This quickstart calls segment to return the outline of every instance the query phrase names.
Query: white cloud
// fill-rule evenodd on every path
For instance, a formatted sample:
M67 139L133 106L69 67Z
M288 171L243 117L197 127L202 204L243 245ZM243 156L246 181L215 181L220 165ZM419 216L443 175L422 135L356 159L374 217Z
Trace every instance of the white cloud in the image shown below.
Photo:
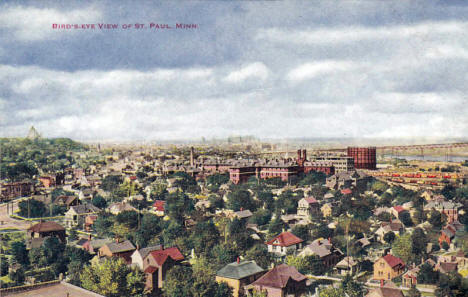
M427 49L424 56L427 58L432 59L454 58L468 59L468 50L465 49L459 46L449 45L438 45Z
M356 66L352 62L346 61L340 61L326 60L324 61L312 62L306 63L295 68L289 71L287 75L287 79L293 82L298 82L310 79L320 75L338 72L343 71L348 71L352 69Z
M269 69L263 63L259 62L255 62L244 67L238 70L233 71L225 77L225 81L232 83L239 83L245 81L246 79L257 78L261 80L266 80L269 75Z
M0 28L6 29L13 34L14 38L25 41L33 41L55 39L59 37L64 30L52 29L52 24L88 24L100 22L102 17L100 10L93 6L81 9L66 11L60 11L56 9L51 9L47 8L43 9L31 7L17 6L10 7L0 12ZM78 32L81 30L66 30L70 34Z
M258 30L256 37L257 40L267 40L271 42L303 44L318 44L354 42L369 40L379 40L417 38L423 38L434 35L462 34L468 30L468 22L428 22L412 25L408 25L377 27L349 26L343 27L299 30L272 28Z

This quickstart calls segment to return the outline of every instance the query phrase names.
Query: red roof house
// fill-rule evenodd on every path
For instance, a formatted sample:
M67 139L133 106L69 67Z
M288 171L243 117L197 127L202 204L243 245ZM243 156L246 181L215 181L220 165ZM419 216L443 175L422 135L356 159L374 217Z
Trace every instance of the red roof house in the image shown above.
M341 193L344 195L350 195L352 194L352 190L348 188L341 190Z
M281 255L286 255L289 250L295 251L301 248L304 240L300 238L289 232L283 232L266 243L268 247L268 251L274 253Z
M150 252L143 260L143 270L146 275L146 290L151 291L154 289L162 288L164 283L165 277L167 270L174 266L178 262L184 260L184 257L180 251L177 247L171 247L171 248L156 250Z
M165 213L165 207L166 201L162 200L156 200L153 205L154 211L155 211L157 215L163 216Z

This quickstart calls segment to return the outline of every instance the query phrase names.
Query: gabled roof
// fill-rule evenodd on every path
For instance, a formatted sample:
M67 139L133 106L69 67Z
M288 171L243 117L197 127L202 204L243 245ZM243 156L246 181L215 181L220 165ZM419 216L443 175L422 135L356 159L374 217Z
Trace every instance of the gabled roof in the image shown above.
M65 229L64 227L57 223L51 221L47 221L45 222L41 222L34 225L29 228L28 227L28 231L36 232L38 233L43 232L60 231L64 231Z
M83 214L94 213L98 212L101 210L99 208L93 205L88 203L89 204L84 204L75 206L71 206L70 209L72 209L75 213L79 214Z
M311 196L312 197L302 198L309 204L317 204L318 202L315 198Z
M216 275L222 277L239 280L253 275L265 271L257 265L255 261L243 261L239 263L235 262L228 264L218 271Z
M127 240L123 242L114 242L107 244L107 245L109 249L112 253L118 253L130 251L135 250L135 248L133 244L129 241Z
M239 211L238 211L234 213L236 217L240 218L238 219L248 218L252 216L253 215L251 211L249 210L241 210Z
M161 245L155 245L157 246L152 246L140 249L136 251L140 253L142 259L146 258L149 253L156 250L160 250L161 249Z
M399 213L403 211L405 211L405 210L402 206L398 205L397 206L393 206L393 209L397 211Z
M300 238L289 232L282 232L282 233L270 240L271 241L266 242L267 245L272 245L286 247L303 242L304 241Z
M158 211L165 211L165 207L166 201L162 200L156 200L153 205L154 208Z
M383 258L391 268L398 266L397 265L405 266L405 265L401 259L390 254L388 254L383 257Z
M289 280L292 280L296 282L306 281L307 277L298 272L296 268L292 266L289 266L285 264L280 265L275 267L269 271L264 275L254 282L252 285L256 285L277 288L285 288Z
M176 247L171 247L171 248L155 250L150 252L149 254L153 257L159 266L162 266L169 256L172 260L176 261L180 261L184 259L184 257L181 253L179 249Z
M341 192L343 195L347 195L352 194L352 190L348 188L341 190Z

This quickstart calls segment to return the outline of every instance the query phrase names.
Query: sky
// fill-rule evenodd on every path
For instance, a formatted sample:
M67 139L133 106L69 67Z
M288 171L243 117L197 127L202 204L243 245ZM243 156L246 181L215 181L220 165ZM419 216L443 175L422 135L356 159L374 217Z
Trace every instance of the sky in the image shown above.
M445 137L468 138L468 4L462 1L141 1L111 1L1 1L0 9L0 137L25 136L32 125L45 137L66 137L86 141L112 140L125 141L223 138L234 135L253 135L260 138L390 138ZM96 29L54 29L52 24L94 24ZM97 24L117 24L117 29L99 29ZM175 24L196 24L196 28L177 29ZM168 25L171 29L149 28L151 23ZM136 23L145 25L144 29L135 29Z

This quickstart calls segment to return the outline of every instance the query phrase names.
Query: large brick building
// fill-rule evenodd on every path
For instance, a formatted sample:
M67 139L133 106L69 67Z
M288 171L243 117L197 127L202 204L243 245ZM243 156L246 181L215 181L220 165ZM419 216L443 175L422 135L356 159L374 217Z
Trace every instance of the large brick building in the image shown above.
M23 181L22 182L18 182L4 183L0 185L0 201L7 201L15 198L27 196L31 195L33 192L34 188L31 182Z
M376 147L348 147L347 150L347 155L348 157L352 157L354 160L354 167L357 169L364 169L375 170L376 168Z

